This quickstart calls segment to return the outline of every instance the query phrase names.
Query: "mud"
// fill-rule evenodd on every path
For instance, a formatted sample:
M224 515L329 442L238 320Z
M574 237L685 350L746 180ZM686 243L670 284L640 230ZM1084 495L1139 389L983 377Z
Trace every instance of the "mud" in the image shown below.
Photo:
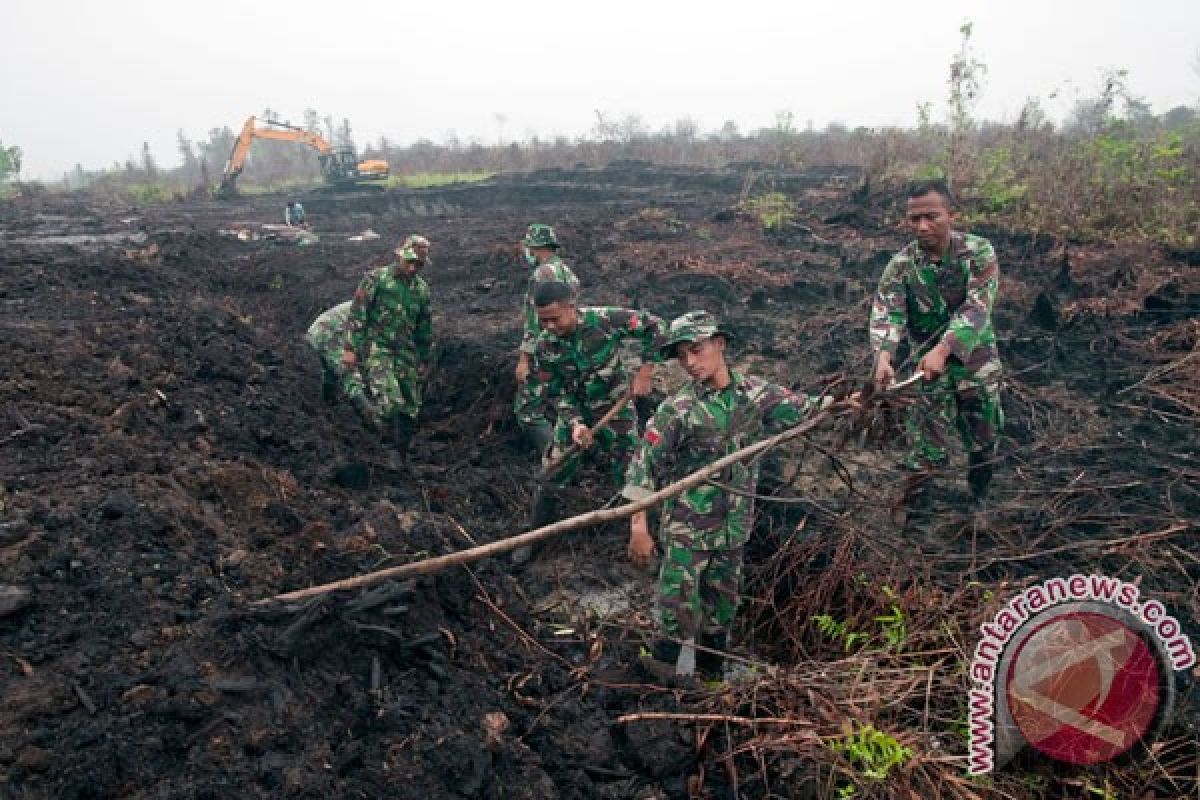
M524 573L497 559L388 589L365 602L338 596L304 608L261 610L251 603L274 594L518 533L527 506L534 463L516 436L509 413L523 271L515 242L530 220L554 223L589 304L640 305L668 315L701 304L729 316L743 364L812 391L839 377L866 375L865 305L889 253L903 242L886 206L862 197L853 171L681 170L625 162L606 170L556 170L431 191L302 196L320 243L303 248L219 233L279 222L286 197L258 197L227 204L198 200L134 209L45 195L0 204L0 514L0 583L27 591L22 602L0 607L0 793L13 798L484 797L687 797L687 782L709 756L686 725L616 723L621 713L686 708L686 697L651 686L634 663L649 629L648 577L626 564L620 525L584 532L555 543ZM989 230L1001 256L1006 285L996 316L1014 386L1008 402L1011 467L1055 437L1094 445L1038 458L1042 476L1094 468L1097 449L1113 471L1144 476L1141 486L1113 491L1132 528L1147 531L1200 518L1195 417L1168 400L1125 391L1154 367L1142 346L1178 359L1196 348L1197 275L1186 254L1094 244L1075 246L1064 272L1053 242ZM301 337L317 313L349 297L362 271L410 231L431 237L438 363L409 469L400 470L348 409L321 403L318 364ZM735 207L748 177L797 198L802 217L793 230L769 235ZM1195 559L1146 582L1187 619L1200 618ZM856 501L813 457L807 497L845 509ZM1126 553L1093 558L1071 550L1038 563L1035 571L1093 566L1122 570ZM567 499L573 513L607 503L612 492L594 477ZM892 476L870 465L857 471L861 490L883 492ZM803 506L764 513L766 527L797 526ZM1029 487L1009 468L997 491L1013 498ZM998 582L1031 571L1022 563L976 576ZM708 787L732 797L729 780L711 764ZM791 657L761 633L754 645L778 658ZM776 777L798 770L786 757L767 770ZM1084 521L1072 524L1072 536L1101 535ZM368 227L384 235L376 241L348 241ZM820 796L799 780L790 796ZM870 452L868 465L890 464L890 455ZM741 797L765 792L749 779ZM666 370L660 393L681 377Z

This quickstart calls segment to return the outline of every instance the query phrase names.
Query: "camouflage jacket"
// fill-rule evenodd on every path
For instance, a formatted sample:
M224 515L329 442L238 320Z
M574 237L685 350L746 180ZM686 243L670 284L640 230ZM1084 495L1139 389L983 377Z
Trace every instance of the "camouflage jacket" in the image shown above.
M370 271L366 274L355 292L346 322L345 347L353 350L360 359L367 359L374 353L386 353L392 356L415 356L419 363L426 364L430 361L432 342L432 327L429 286L419 274L409 278L399 277L394 273L398 265L394 263Z
M568 265L556 255L549 260L533 269L527 283L524 305L524 326L520 352L533 354L540 331L534 300L534 293L537 286L545 282L565 282L572 288L574 296L578 296L580 282Z
M781 386L731 370L731 384L722 390L712 389L693 381L661 404L648 423L639 446L627 470L623 496L632 501L643 499L654 491L768 435L798 424L802 419L832 402L832 398L797 395ZM742 547L750 536L754 507L753 498L726 491L710 484L703 484L663 503L662 529L666 538L686 537L694 550L716 550ZM748 494L756 492L759 475L759 462L734 464L713 477L716 481Z
M895 255L883 272L870 314L870 338L873 349L894 354L902 336L906 334L913 346L923 353L941 341L945 341L953 356L969 368L977 369L998 356L991 316L998 289L998 265L993 248L988 239L952 231L948 254L935 262L913 241Z
M663 328L661 319L645 311L608 307L586 307L578 309L579 320L575 331L563 339L545 330L539 333L534 353L539 380L546 385L547 397L557 410L559 421L570 426L595 423L628 389L631 378L620 358L622 341L631 340L642 343L642 363L662 361L656 344Z

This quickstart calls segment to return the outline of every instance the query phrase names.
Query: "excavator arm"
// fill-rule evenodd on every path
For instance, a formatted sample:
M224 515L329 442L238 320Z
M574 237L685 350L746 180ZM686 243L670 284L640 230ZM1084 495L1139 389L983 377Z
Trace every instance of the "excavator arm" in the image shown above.
M326 179L331 182L351 181L360 178L371 179L386 178L389 172L387 162L378 160L358 162L351 148L336 149L324 138L307 130L279 122L269 122L267 126L258 126L256 116L250 116L246 121L235 142L216 193L218 197L229 197L236 194L236 180L241 173L253 142L255 138L302 143L318 151L322 172Z

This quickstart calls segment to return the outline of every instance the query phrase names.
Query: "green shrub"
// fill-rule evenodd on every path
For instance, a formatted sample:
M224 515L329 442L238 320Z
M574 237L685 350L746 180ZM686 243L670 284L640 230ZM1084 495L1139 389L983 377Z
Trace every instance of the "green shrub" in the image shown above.
M772 192L744 199L739 205L739 210L752 216L756 219L764 231L771 232L780 232L791 226L797 218L796 205L792 200L782 193L778 192Z
M845 757L868 781L879 782L886 780L891 770L904 764L914 755L910 748L902 746L894 737L871 726L867 726L848 732L844 737L831 743L830 748Z
M140 205L163 203L168 199L169 195L165 188L157 184L132 184L124 188L125 192L132 201Z

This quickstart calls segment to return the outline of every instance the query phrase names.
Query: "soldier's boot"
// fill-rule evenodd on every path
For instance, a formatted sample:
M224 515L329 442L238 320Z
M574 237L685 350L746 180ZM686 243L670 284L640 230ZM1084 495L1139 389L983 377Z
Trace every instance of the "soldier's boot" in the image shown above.
M322 366L322 381L321 394L323 402L327 405L332 405L336 404L338 397L338 378L336 373L326 366Z
M892 521L896 528L902 531L910 529L929 509L930 501L930 494L929 490L930 474L924 470L910 475L906 478L898 496L892 506L890 513Z
M389 431L389 441L401 456L406 458L417 429L417 422L415 418L402 414L397 414L390 420Z
M987 451L972 451L969 455L967 478L968 485L976 504L982 504L986 499L993 476L993 466L994 453Z
M388 468L396 470L403 470L407 468L408 458L412 440L417 430L416 420L408 415L398 414L384 421L384 434L387 442L391 447L391 451L388 456Z
M696 649L696 670L704 681L724 681L724 666L725 660L724 653L727 647L727 634L722 632L715 634L701 634L698 644L705 649Z
M364 394L354 394L349 397L351 405L357 411L363 422L369 429L375 432L380 432L382 429L382 424L374 408Z
M653 643L648 654L641 656L640 665L651 677L665 683L671 683L676 680L678 663L682 652L682 645L677 642L664 639L659 639Z
M538 487L535 491L526 530L533 530L552 523L556 520L558 512L558 497L552 490L546 487ZM519 566L523 565L530 561L540 547L540 542L529 545L524 545L512 551L511 559L513 564Z

